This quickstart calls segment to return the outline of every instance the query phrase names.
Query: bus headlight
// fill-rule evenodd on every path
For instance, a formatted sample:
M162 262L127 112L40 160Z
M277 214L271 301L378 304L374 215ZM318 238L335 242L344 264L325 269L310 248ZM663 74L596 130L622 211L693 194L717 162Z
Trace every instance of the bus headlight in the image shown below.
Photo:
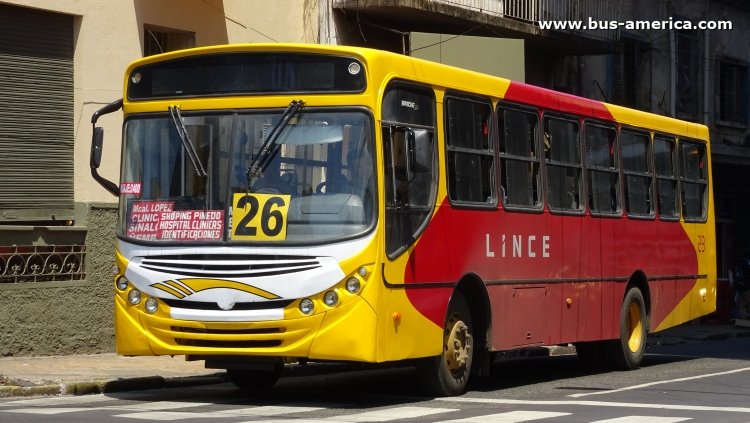
M152 314L156 312L158 309L158 302L156 298L150 297L146 300L145 305L145 309L148 313Z
M338 295L335 291L327 291L324 295L324 302L327 306L332 307L336 306L339 300Z
M358 269L358 273L362 278L366 277L368 273L366 268L363 266Z
M141 301L141 292L136 289L132 289L128 294L128 298L129 302L133 305L138 305Z
M356 278L354 277L350 277L346 282L346 288L348 292L352 294L355 294L360 291L361 285L360 281Z
M116 279L116 286L120 291L124 291L127 289L129 282L125 277L122 276Z
M300 312L301 312L306 315L310 314L313 312L314 308L314 304L312 300L308 298L305 298L300 301L299 308Z

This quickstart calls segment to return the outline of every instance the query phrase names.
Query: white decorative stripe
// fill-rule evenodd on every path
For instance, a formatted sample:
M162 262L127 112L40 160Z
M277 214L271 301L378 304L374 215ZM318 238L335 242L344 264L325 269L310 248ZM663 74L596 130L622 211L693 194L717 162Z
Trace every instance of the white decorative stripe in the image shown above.
M231 321L256 321L279 320L283 319L284 311L282 308L255 310L231 310L227 311L207 310L201 310L178 308L173 307L170 314L171 318L179 320L202 321L222 322Z

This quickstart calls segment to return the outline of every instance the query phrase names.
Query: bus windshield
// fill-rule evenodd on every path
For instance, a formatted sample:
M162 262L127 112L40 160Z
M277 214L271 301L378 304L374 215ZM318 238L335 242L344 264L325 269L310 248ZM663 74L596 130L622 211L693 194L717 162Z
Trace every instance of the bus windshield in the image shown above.
M245 242L312 243L328 242L361 234L373 226L376 208L375 195L373 125L370 115L361 110L314 110L306 109L279 126L280 132L267 143L269 133L279 122L282 112L195 113L191 112L133 116L125 123L118 235L126 239L162 242ZM261 153L264 143L272 147Z

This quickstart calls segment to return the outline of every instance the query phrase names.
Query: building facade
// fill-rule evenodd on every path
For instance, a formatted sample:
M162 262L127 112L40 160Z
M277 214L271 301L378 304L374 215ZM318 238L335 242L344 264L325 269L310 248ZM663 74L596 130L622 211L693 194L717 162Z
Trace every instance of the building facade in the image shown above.
M474 37L515 39L508 48L477 42L473 52L465 43L455 43L469 55L436 53L459 63L480 56L492 56L488 62L519 61L506 69L518 69L529 83L706 124L711 128L717 213L719 272L724 277L741 250L750 244L750 226L742 220L750 209L747 178L750 174L750 137L748 101L748 64L750 60L750 6L735 0L311 0L41 0L0 0L0 356L113 352L112 277L116 200L91 178L89 163L92 112L121 97L124 71L128 63L140 57L186 47L245 42L291 42L358 45L418 55L412 34L439 34L439 48L449 48L451 39ZM581 22L670 21L732 21L732 30L540 28L540 22ZM106 132L101 174L111 180L118 180L122 116L113 112L97 122Z
M89 160L92 129L91 113L122 96L124 70L131 61L152 54L188 47L241 42L316 42L319 29L316 1L283 0L271 2L250 0L16 0L0 2L0 356L112 352L114 348L112 313L112 276L117 199L105 191L91 178ZM99 173L118 181L122 116L116 113L105 116L98 123L105 128L104 160Z

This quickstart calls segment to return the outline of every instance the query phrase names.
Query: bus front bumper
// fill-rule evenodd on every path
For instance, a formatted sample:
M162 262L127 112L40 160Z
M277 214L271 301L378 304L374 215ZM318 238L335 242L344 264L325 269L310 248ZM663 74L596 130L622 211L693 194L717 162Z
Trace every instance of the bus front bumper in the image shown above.
M375 362L377 341L376 331L377 319L375 312L363 298L357 298L335 307L307 316L303 316L285 311L285 318L279 320L230 322L179 320L171 317L168 310L161 310L154 314L147 314L142 307L130 305L124 296L115 295L115 326L116 350L118 354L133 356L165 355L274 357L292 360L299 359Z

